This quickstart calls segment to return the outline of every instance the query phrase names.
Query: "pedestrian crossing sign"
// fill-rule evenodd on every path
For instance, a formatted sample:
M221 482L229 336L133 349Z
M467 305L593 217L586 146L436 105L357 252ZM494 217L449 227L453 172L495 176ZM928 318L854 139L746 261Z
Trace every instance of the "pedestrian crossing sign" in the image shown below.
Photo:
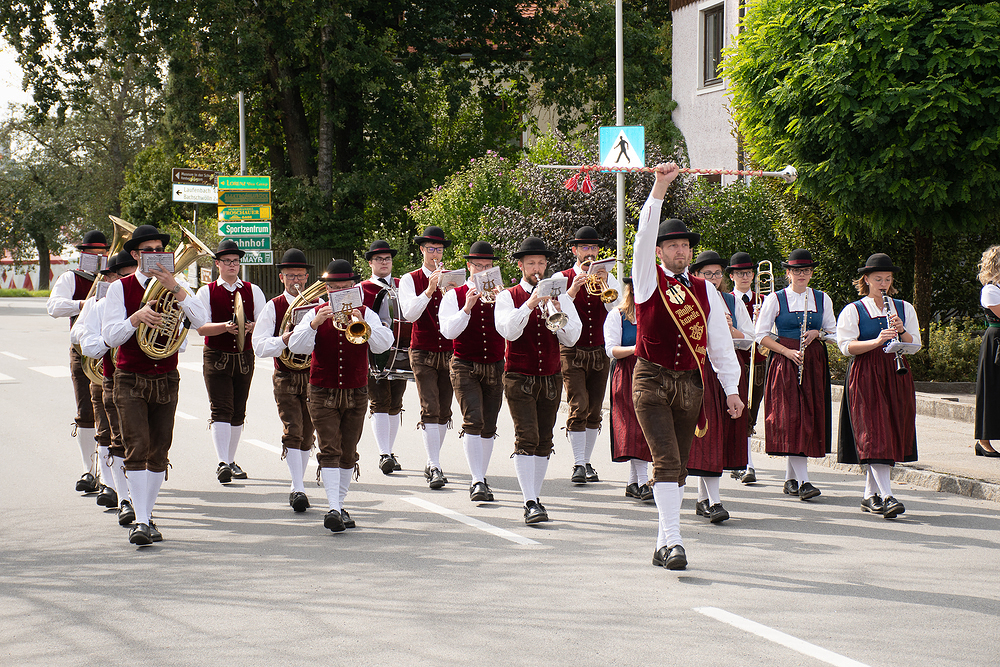
M601 165L607 167L644 167L644 126L622 126L620 127L599 127L599 140Z

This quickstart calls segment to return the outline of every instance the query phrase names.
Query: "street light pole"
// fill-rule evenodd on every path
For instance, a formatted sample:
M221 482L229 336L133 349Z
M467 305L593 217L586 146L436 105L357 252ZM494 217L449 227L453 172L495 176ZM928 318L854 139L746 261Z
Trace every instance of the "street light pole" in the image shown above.
M624 58L623 35L623 0L615 0L616 45L616 126L624 126ZM625 210L625 174L619 171L616 175L617 195L617 232L616 236L617 250L617 272L619 281L624 280L624 251L625 241L624 232Z

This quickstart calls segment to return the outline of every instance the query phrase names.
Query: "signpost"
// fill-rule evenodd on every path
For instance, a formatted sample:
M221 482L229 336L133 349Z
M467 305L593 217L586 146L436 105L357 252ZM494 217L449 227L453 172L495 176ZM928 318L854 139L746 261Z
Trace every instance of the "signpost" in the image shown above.
M172 185L172 201L177 202L217 204L217 192L215 187L210 185L202 185L180 184L176 183Z
M270 176L218 176L218 187L220 191L227 190L270 190Z
M251 237L228 237L236 243L239 249L247 251L252 251L271 250L271 236L253 236Z
M270 191L242 190L230 190L218 192L218 204L221 206L238 206L267 205L271 204Z
M273 265L273 253L270 249L263 251L248 251L241 260L241 264L245 266L252 265Z
M205 170L182 168L172 168L172 183L179 184L193 184L210 186L214 186L216 181L216 172L209 170Z
M269 176L218 176L219 187L217 195L219 230L220 235L232 239L240 249L246 251L241 261L244 266L273 265L273 252L271 248L271 226L270 222L272 215Z
M227 237L244 236L270 236L271 232L271 225L270 221L253 221L249 222L219 222L218 227L219 235Z
M229 221L258 220L265 220L269 221L271 218L271 206L236 206L234 207L220 207L218 211L218 218L220 222Z

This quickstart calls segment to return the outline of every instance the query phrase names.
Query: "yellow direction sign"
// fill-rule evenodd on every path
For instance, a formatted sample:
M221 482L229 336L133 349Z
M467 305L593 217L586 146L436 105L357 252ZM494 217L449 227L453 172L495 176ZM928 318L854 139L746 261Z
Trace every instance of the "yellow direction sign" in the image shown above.
M231 221L254 220L271 220L271 206L227 206L218 208L218 219L220 222Z

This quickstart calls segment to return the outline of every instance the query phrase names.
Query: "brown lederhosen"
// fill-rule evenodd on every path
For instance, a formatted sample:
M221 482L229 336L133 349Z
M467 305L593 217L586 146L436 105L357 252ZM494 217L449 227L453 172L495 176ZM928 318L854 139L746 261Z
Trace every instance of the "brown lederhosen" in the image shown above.
M506 371L503 381L505 398L515 426L515 454L548 457L552 451L553 429L556 421L562 390L562 380L560 374L545 376L525 375Z
M334 468L353 469L358 460L357 445L362 434L368 402L368 386L350 389L327 388L308 385L308 410L316 430L319 447L317 459L319 468Z
M121 422L117 406L114 400L114 377L104 377L102 391L102 399L105 411L109 422L111 433L111 444L108 450L112 456L119 458L124 459L125 455L125 449L122 437Z
M203 374L210 402L210 422L228 423L234 426L244 425L246 406L254 371L254 353L249 348L242 353L228 353L205 346L203 353Z
M314 430L308 407L309 373L275 370L272 378L274 395L280 420L283 426L282 443L282 459L289 449L305 451L310 451L314 442Z
M175 414L178 400L179 374L177 370L157 375L149 375L134 373L117 369L114 376L114 402L118 407L125 450L125 471L148 470L152 472L165 472L168 464L168 453L171 446Z
M95 428L96 419L91 396L91 382L83 370L81 355L71 346L70 351L70 368L77 408L75 423L78 428Z
M403 403L403 396L406 388L407 380L403 379L377 379L369 376L368 385L371 413L386 413L390 415L398 415L402 411Z
M463 415L463 423L462 432L487 438L492 438L496 436L498 415L501 408L504 391L503 378L503 360L490 364L484 364L463 360L453 356L451 362L451 381Z
M561 346L561 368L569 411L566 427L566 431L577 432L601 428L602 407L610 372L610 360L603 347L584 348Z
M452 354L451 350L436 352L411 348L408 352L421 406L421 423L440 424L448 424L452 416L451 408L453 393L449 367Z
M103 384L99 384L91 383L90 390L90 396L95 416L95 426L96 430L95 437L99 447L110 447L113 439L109 417L106 410L103 397Z

